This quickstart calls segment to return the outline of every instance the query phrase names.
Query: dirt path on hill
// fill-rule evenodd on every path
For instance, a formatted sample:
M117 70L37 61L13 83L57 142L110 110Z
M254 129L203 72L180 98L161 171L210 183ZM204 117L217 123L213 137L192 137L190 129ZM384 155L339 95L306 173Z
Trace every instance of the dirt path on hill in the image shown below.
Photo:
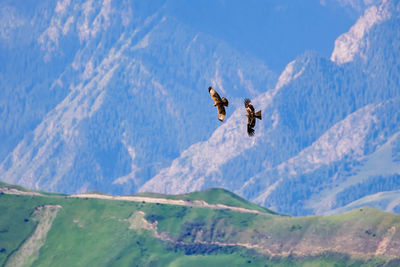
M202 200L177 200L161 198L157 198L137 196L113 196L97 194L76 194L69 197L80 198L93 198L111 200L127 201L136 202L154 203L174 205L196 207L209 208L213 209L224 210L229 210L237 212L255 214L267 214L256 210L253 210L239 207L235 207L222 204L210 204Z
M19 190L18 189L6 186L2 186L1 188L0 186L0 193L9 194L22 195L39 196L43 196L43 194L36 192L25 191Z
M75 198L91 198L111 200L139 202L154 203L174 205L195 207L199 207L215 209L224 210L229 210L237 212L255 214L268 214L266 213L255 210L238 207L230 206L222 204L210 204L202 200L175 200L171 199L159 198L136 196L115 196L96 194L92 194L84 193L80 194L71 195L68 197ZM0 193L20 195L41 196L45 195L36 192L24 191L9 187L5 186L0 187Z
M22 245L17 251L13 253L5 265L6 267L11 266L30 266L38 257L40 248L44 245L48 232L51 228L53 221L56 217L58 212L62 207L58 205L47 205L43 206L40 206L36 208L32 216L34 221L39 221L34 232Z

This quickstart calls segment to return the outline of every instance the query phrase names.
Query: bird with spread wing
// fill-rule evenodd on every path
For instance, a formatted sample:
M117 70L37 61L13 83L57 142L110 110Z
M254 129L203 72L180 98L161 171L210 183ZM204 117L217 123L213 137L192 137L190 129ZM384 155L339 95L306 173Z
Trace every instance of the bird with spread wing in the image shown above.
M256 119L262 120L261 110L255 112L255 110L252 104L251 105L251 100L247 98L245 98L244 101L245 108L247 112L246 117L247 115L248 120L247 127L247 132L249 136L253 136L255 133L255 132L254 128L256 123Z
M224 97L221 98L217 92L210 86L208 89L209 91L209 93L214 102L214 106L218 107L217 108L218 114L218 119L223 122L226 116L225 105L227 108L229 103L228 100Z

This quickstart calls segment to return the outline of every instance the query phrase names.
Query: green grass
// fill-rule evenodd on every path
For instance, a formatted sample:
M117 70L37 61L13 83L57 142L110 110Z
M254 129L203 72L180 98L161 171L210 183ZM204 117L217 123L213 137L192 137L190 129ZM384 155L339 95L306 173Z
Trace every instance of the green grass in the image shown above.
M37 198L29 198L21 196L4 195L0 195L0 252L0 267L5 262L6 258L22 244L24 240L32 234L36 226L36 222L31 219L31 214L36 207L40 205L41 201Z
M239 255L233 254L235 255L205 255L185 256L179 257L165 266L172 267L190 266L193 267L201 267L208 266L206 267L237 266L264 266L265 260L261 259L255 259L251 257L243 257Z
M29 219L36 206L43 205L58 204L62 206L48 234L45 245L41 248L39 258L33 265L40 266L108 266L116 264L126 265L139 264L138 266L164 266L168 262L175 262L180 260L187 261L196 257L187 256L182 249L175 251L170 249L171 245L154 238L150 232L144 230L140 235L137 231L128 229L129 224L128 219L135 210L142 210L147 213L152 212L171 219L161 223L160 229L169 230L177 235L180 231L183 221L179 214L183 214L183 217L208 220L211 215L203 208L194 208L195 211L187 207L102 200L96 199L71 199L43 197L33 197L10 195L0 195L0 212L6 216L0 216L0 225L3 230L0 234L0 246L5 248L6 252L0 254L0 265L4 264L7 257L23 243L34 231L36 223ZM209 257L208 261L223 262L227 261L232 255L214 255ZM229 261L236 262L240 259L244 262L243 256L237 255Z
M159 198L164 198L178 200L202 200L210 204L222 204L235 207L240 207L244 208L272 214L278 214L268 209L260 206L259 206L244 199L231 192L221 188L213 188L207 190L185 194L177 195L166 195L154 193L141 193L137 195Z
M349 251L355 246L350 241L357 238L362 242L372 242L377 238L382 238L393 225L400 229L400 216L368 208L328 217L293 217L276 215L271 213L259 214L242 213L226 210L150 203L63 197L59 195L24 196L2 194L0 198L0 251L0 266L4 265L9 257L33 234L37 224L32 218L33 210L40 205L62 205L47 235L46 242L40 249L37 259L33 262L33 266L214 266L388 266L399 263L384 257L361 258L344 253L324 253L316 255L294 256L273 256L261 251L231 244L238 243L260 244L271 248L278 245L288 250L300 244L318 245L329 244L337 238L345 238L344 243L349 242ZM183 199L194 199L203 200L211 204L216 204L220 201L229 206L253 207L240 198L224 190L216 189L186 195L174 196ZM143 212L146 220L157 225L157 233L163 237L163 241L151 231L130 229L130 217L136 212ZM398 234L392 238L399 240ZM225 243L231 245L219 245Z
M162 212L163 208L155 204L147 204L116 201L109 201L93 199L83 200L68 199L62 203L63 209L59 213L50 231L45 245L41 248L40 255L34 265L41 266L97 266L126 265L138 264L138 266L163 266L167 263L176 261L177 259L188 260L192 258L185 255L183 250L174 251L167 242L163 242L153 237L149 231L138 232L128 229L129 224L127 220L135 210L141 210L147 212L151 211L166 215L166 213L172 212L179 213L183 207L177 206ZM220 262L232 257L231 255L213 255L208 261ZM174 231L179 232L179 217L176 217L167 228L172 229L174 224L178 225ZM207 217L206 209L198 209L198 218ZM240 259L244 262L244 256L236 255L234 262Z
M31 191L21 186L8 184L0 181L0 187L7 187L16 189L22 191Z
M63 197L67 196L66 194L54 193L45 191L37 190L30 190L24 187L16 185L14 185L6 183L0 181L0 187L6 187L14 189L25 192L34 192L42 194L48 196L54 196Z

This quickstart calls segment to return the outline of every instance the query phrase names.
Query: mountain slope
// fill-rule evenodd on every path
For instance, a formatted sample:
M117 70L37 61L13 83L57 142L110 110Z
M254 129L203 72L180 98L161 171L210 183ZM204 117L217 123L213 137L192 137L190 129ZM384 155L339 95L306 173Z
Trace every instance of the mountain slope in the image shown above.
M0 10L0 59L7 64L0 65L0 179L32 188L71 193L99 190L108 193L130 193L140 191L182 193L214 187L224 187L250 200L281 212L295 215L329 213L369 195L398 189L398 162L399 32L399 7L396 1L383 1L369 7L350 30L337 39L330 59L308 51L289 64L278 78L263 60L253 58L229 42L229 34L217 39L218 30L204 33L195 24L185 23L185 18L179 18L180 7L175 10L173 1L67 1L43 1L39 3L6 0ZM289 1L259 6L261 12L272 12L268 19L281 18L290 20L283 27L296 37L301 31L294 30L295 14L309 14L289 7ZM256 138L249 139L245 132L246 122L242 101L243 97L251 97L256 109L263 109L263 120L256 126ZM216 112L206 90L209 85L215 86L221 94L229 97L227 120L222 126L216 119ZM324 8L326 14L339 14L336 1L310 1L311 12ZM389 211L398 211L397 200L375 204ZM224 9L224 1L219 1L214 12ZM355 1L338 1L342 5L356 5ZM371 1L355 7L360 10L376 1ZM275 28L276 37L279 44L279 27ZM336 23L333 28L338 32L342 27ZM257 10L257 1L249 4ZM350 18L345 13L337 19ZM309 24L311 19L309 15L304 23ZM232 8L241 11L236 3ZM298 1L294 6L304 6Z
M0 198L0 209L3 215L0 219L0 264L7 266L17 263L38 266L56 265L61 266L85 266L89 264L104 265L175 266L185 264L208 264L213 267L222 264L233 264L237 266L264 266L264 264L282 266L303 266L310 264L333 266L337 264L345 265L372 266L379 264L383 266L391 266L399 261L398 255L400 218L396 215L369 208L362 208L339 215L324 217L290 217L271 213L266 210L253 213L216 206L196 206L196 201L207 203L201 196L211 196L230 202L234 201L245 202L231 193L218 189L185 195L186 205L160 202L161 198L167 199L173 196L144 197L140 196L122 196L107 200L101 199L104 195L88 194L77 196L50 195L2 184ZM141 202L140 198L153 199Z
M21 184L32 188L63 192L79 192L94 189L110 192L133 192L191 144L208 137L210 129L215 129L219 123L215 120L215 108L211 106L207 89L210 83L219 87L219 91L223 94L230 90L229 99L232 106L245 95L256 95L272 86L276 76L263 63L255 59L243 56L223 42L192 30L166 14L162 1L145 4L138 2L123 3L83 1L75 3L59 1L56 6L48 5L49 23L45 29L40 28L40 38L31 42L44 51L35 62L46 62L46 69L57 63L60 54L73 60L63 63L62 72L48 78L48 82L54 79L54 87L50 91L61 90L63 98L57 100L39 116L40 121L28 127L32 131L23 131L23 137L1 163L0 175L4 181ZM3 115L18 121L19 117L12 116L11 112ZM40 90L48 91L48 87L40 86ZM136 10L141 11L140 16L134 15ZM64 50L68 50L70 54L64 55Z
M151 180L141 187L140 191L173 192L184 192L216 186L223 186L256 203L270 207L280 212L296 215L324 213L378 191L398 189L397 138L399 130L399 107L400 103L399 76L399 4L395 1L383 1L382 5L370 7L348 33L338 38L331 61L314 53L306 53L288 65L280 77L275 89L262 94L253 100L255 107L263 110L263 121L256 126L256 138L248 139L245 132L244 108L237 109L224 125L215 131L209 140L193 145L174 160L170 167L164 169ZM385 188L372 188L365 183L373 184L372 179L378 175L382 178L380 184L386 184ZM355 187L361 191L351 199L347 197L346 188ZM386 147L384 166L377 155ZM396 206L391 205L389 211L397 210Z

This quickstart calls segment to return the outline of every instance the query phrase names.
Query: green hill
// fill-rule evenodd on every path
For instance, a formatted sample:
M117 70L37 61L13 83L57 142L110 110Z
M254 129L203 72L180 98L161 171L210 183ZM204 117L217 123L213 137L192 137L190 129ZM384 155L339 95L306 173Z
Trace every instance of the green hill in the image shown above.
M250 203L223 189L215 189L183 195L171 196L144 194L135 196L115 197L93 192L89 194L70 196L35 192L1 183L0 191L0 266L190 266L285 266L400 266L400 216L368 208L357 209L344 214L326 217L292 217L279 215Z
M166 195L155 193L139 193L138 196L147 196L157 198L164 198L178 200L186 200L191 201L198 200L202 200L210 204L221 204L231 206L240 207L257 211L269 213L276 214L276 213L264 207L262 207L244 199L229 191L221 188L212 188L207 190L196 192L178 195Z

